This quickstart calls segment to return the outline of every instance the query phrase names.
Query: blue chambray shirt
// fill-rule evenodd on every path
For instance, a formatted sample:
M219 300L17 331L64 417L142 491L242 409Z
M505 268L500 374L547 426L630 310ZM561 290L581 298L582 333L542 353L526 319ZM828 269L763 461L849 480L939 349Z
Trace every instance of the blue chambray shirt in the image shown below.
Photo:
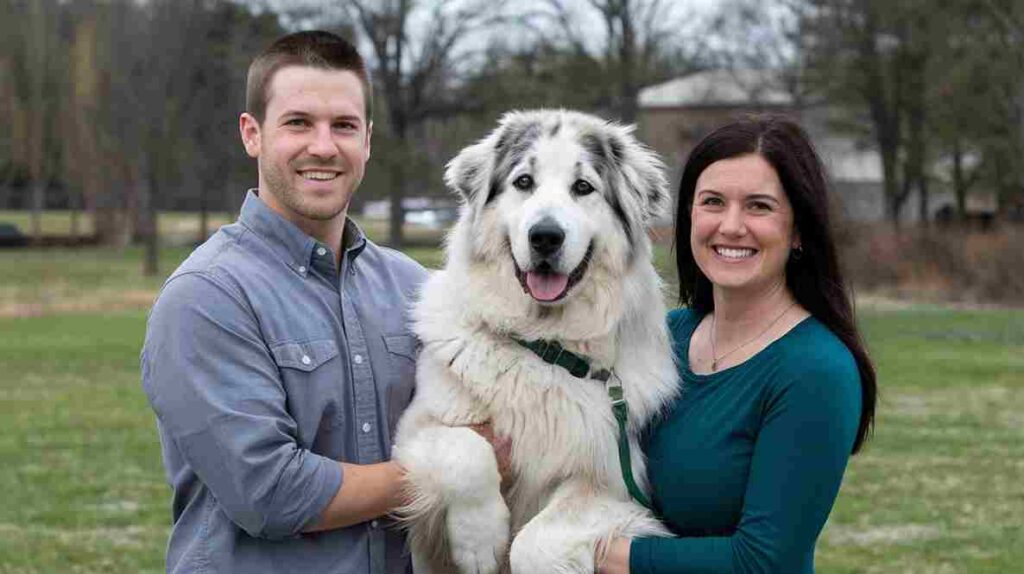
M249 191L237 223L223 227L193 253L167 280L150 314L142 357L142 385L155 412L167 477L173 489L173 527L167 551L168 573L393 573L412 572L403 536L384 519L331 531L307 534L300 532L317 520L344 480L338 461L366 464L388 460L396 422L413 395L416 342L410 330L409 308L427 272L406 256L368 241L354 223L347 221L345 254L338 272L331 247L320 244L266 206L254 191Z

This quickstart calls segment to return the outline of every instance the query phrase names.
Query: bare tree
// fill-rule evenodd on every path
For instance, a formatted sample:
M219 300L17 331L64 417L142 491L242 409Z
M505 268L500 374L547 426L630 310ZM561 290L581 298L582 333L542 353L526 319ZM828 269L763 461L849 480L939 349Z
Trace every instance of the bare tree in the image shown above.
M640 89L656 76L658 58L667 52L667 44L684 29L682 19L675 19L670 11L672 3L661 0L590 0L574 4L566 0L545 0L546 11L536 14L527 14L528 19L539 18L543 28L549 21L556 24L557 35L545 34L545 41L557 45L564 42L578 55L592 59L602 71L604 79L597 84L607 91L608 100L620 120L629 123L635 122L638 108L637 100ZM602 39L595 43L584 25L582 15L576 6L598 17L604 27Z
M924 0L910 0L894 5L878 0L809 0L790 4L796 9L805 43L803 79L831 102L849 109L855 116L865 113L882 160L887 217L894 225L899 223L903 206L912 191L918 191L922 202L921 209L927 210L928 189L926 164L929 159L927 79L935 62L936 26L942 19Z
M360 34L366 38L372 47L376 83L383 98L387 113L386 127L397 148L387 163L391 178L390 190L389 243L393 246L403 245L404 199L407 195L410 179L407 168L414 149L412 141L415 129L429 119L452 115L462 108L452 97L453 79L457 71L460 45L475 31L497 18L499 4L484 1L462 2L443 0L426 3L409 0L347 0L343 5ZM412 21L424 12L426 17L423 28L413 32Z
M28 129L25 135L28 154L28 169L31 180L31 235L37 243L42 237L42 221L46 191L53 174L54 162L48 142L56 109L56 94L48 87L52 81L53 43L52 39L56 28L50 21L56 17L56 8L51 1L37 0L29 3L28 22L25 31L26 36L27 58L24 74L27 86L27 97L24 102L28 112Z
M1011 123L1015 128L1010 140L1012 144L1014 160L1010 162L1015 172L1010 186L1000 186L998 197L998 210L1004 216L1014 202L1024 217L1024 169L1020 165L1020 158L1024 153L1024 5L1015 0L982 0L984 11L995 24L993 32L990 36L998 43L1001 52L1009 56L1004 63L1008 64L1004 70L1003 79L1009 78L1012 87L1008 91Z

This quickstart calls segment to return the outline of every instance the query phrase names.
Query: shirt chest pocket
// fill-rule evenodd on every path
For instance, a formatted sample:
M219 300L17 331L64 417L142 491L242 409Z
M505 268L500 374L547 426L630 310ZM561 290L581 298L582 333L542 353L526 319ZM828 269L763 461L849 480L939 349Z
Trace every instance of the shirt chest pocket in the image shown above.
M315 340L302 343L283 343L270 348L275 361L279 367L297 370L304 373L310 373L338 355L338 349L334 340Z
M305 448L312 448L322 427L331 424L345 412L341 384L343 380L337 343L332 338L295 343L284 343L271 346L270 351L277 366L287 397L287 409L296 423L299 444Z
M387 354L387 371L384 375L386 390L387 402L386 409L388 420L390 435L393 436L398 420L412 398L415 385L415 364L417 353L417 343L414 336L406 334L382 335Z

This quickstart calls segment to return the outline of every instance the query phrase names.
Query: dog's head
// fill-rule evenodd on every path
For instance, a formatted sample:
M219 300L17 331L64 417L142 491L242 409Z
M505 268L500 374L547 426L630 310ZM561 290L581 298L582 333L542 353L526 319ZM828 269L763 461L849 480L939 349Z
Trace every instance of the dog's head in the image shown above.
M646 256L649 248L646 234L649 221L665 212L669 198L662 164L655 154L635 140L632 129L578 112L544 110L507 113L493 132L479 142L463 150L447 167L446 182L465 200L461 220L469 259L493 264L508 259L523 291L541 306L558 306L572 298L599 268L614 275L623 276L639 252ZM497 270L508 265L490 265Z

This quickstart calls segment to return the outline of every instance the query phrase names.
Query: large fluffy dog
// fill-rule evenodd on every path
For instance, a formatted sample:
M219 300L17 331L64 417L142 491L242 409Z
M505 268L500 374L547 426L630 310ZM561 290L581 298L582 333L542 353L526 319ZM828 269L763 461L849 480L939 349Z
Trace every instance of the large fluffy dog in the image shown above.
M424 344L418 364L416 396L399 424L394 455L406 469L411 503L399 513L407 519L416 572L487 573L504 568L507 555L513 573L592 572L596 544L613 535L658 535L666 532L648 511L630 498L620 463L619 432L607 386L621 384L628 407L627 433L632 470L640 489L646 489L644 462L636 440L637 434L676 393L676 373L670 353L659 281L652 264L647 225L669 202L659 159L634 139L630 129L579 113L546 110L507 114L493 133L460 153L447 167L446 182L464 199L458 221L448 239L446 268L430 277L415 313L415 329ZM489 442L465 426L491 420L495 434L511 437L514 481L503 499L495 456ZM522 343L553 340L591 363L590 375L546 362ZM606 382L593 374L600 370L613 372Z

